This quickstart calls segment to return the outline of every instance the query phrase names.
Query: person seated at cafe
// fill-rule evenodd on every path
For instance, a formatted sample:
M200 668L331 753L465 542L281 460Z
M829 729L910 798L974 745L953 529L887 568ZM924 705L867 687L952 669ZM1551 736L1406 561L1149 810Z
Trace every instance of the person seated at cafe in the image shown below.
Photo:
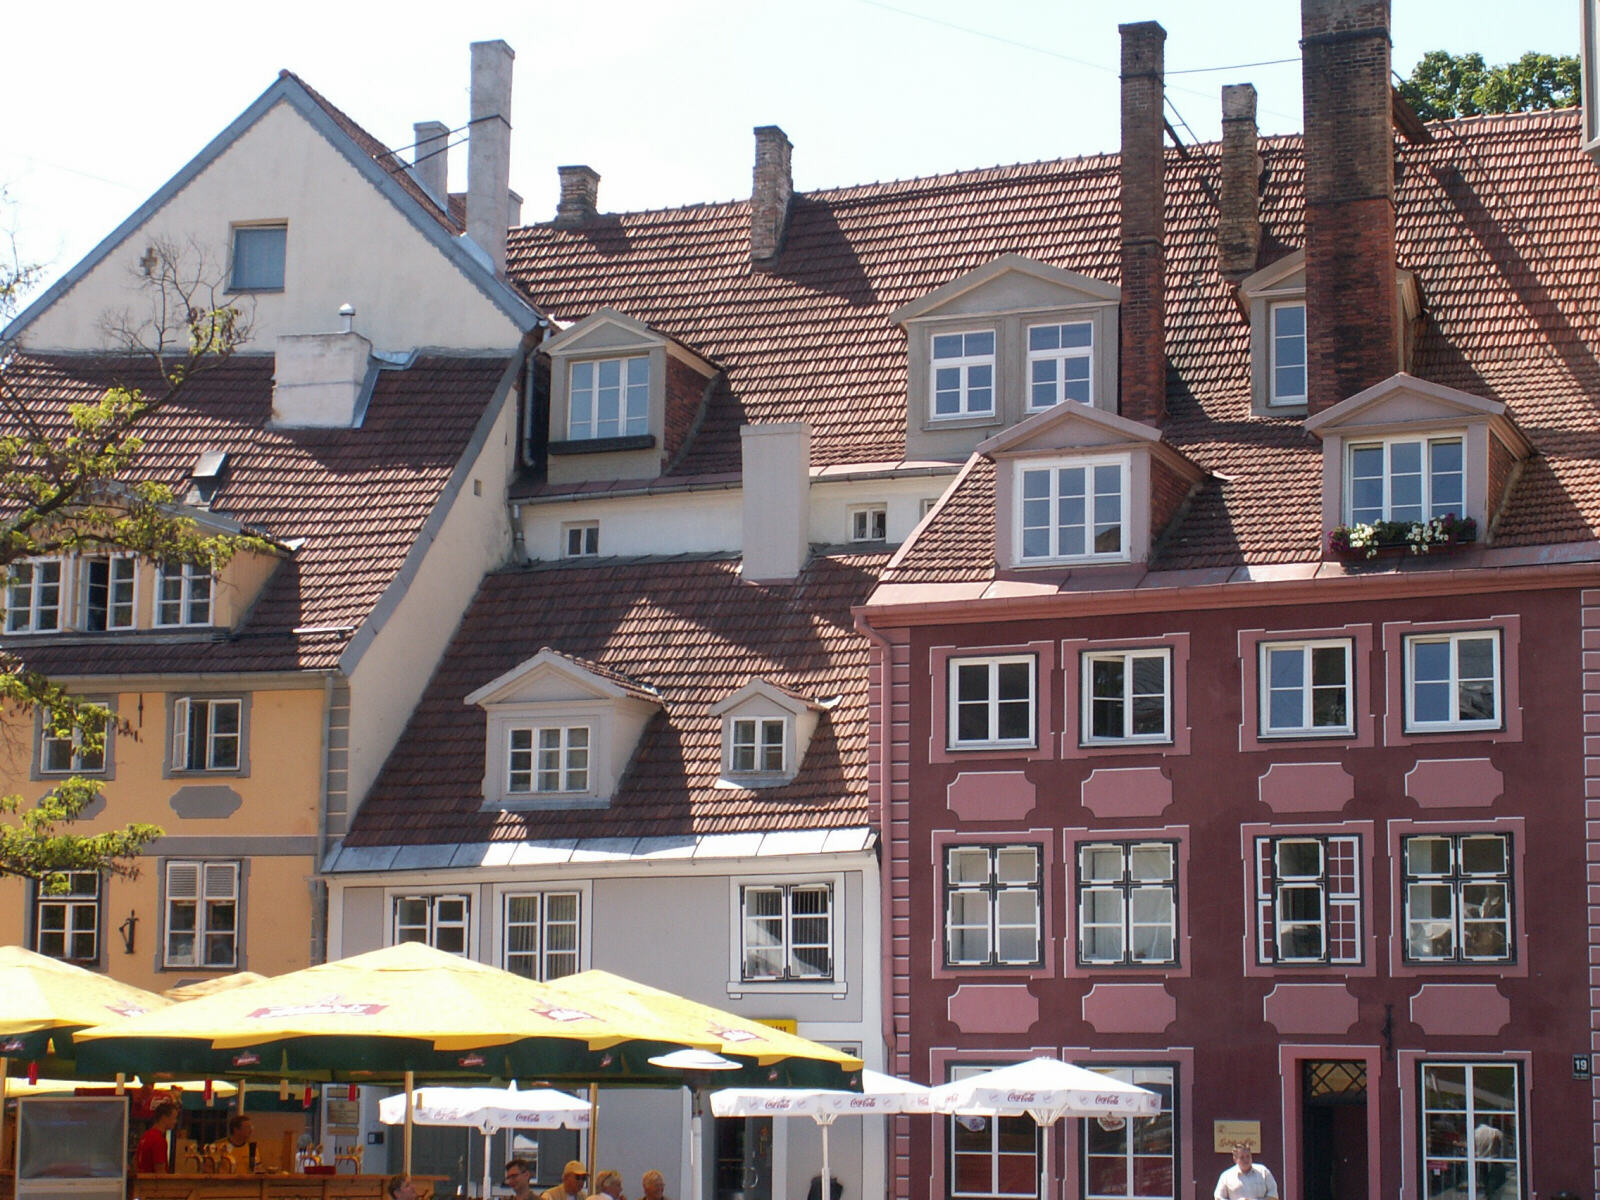
M665 1182L663 1173L655 1169L649 1169L643 1175L641 1181L643 1200L665 1200Z
M156 1101L152 1109L152 1124L140 1138L135 1151L134 1170L136 1174L170 1173L168 1137L178 1121L178 1105L170 1099Z
M225 1155L232 1163L233 1173L242 1174L255 1169L257 1147L253 1139L253 1124L249 1116L242 1114L235 1114L229 1118L227 1138L216 1147L218 1152Z
M418 1194L414 1184L409 1176L402 1174L398 1174L389 1177L385 1184L385 1196L390 1200L418 1200Z
M527 1159L518 1157L510 1160L505 1164L503 1179L503 1184L513 1189L514 1200L531 1200L534 1171L531 1164Z
M608 1169L600 1171L595 1175L595 1197L605 1196L613 1200L625 1200L623 1192L622 1177L618 1171Z
M548 1189L541 1195L540 1200L587 1200L587 1194L584 1189L588 1174L585 1164L579 1160L570 1160L564 1165L561 1183Z

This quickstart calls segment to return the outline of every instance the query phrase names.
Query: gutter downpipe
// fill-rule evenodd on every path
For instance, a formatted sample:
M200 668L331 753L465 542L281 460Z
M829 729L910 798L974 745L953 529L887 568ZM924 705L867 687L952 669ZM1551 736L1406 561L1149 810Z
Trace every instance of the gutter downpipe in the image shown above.
M324 676L324 713L322 733L320 780L319 787L317 851L312 883L312 904L311 957L313 965L327 961L328 945L328 890L323 871L328 839L328 781L331 756L331 718L334 689L334 679L331 673Z

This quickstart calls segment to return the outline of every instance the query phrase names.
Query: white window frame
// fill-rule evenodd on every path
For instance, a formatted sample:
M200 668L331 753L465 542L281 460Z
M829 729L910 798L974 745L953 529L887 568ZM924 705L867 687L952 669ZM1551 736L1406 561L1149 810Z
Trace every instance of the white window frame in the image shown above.
M849 541L853 543L866 542L882 542L887 540L887 507L884 503L854 506L849 509Z
M136 627L138 608L138 561L135 556L123 553L87 555L77 560L77 587L78 623L86 632L114 632L131 630ZM90 596L92 567L98 563L104 563L107 571L104 627L97 628L90 625ZM118 591L125 588L125 598L118 599ZM116 619L120 609L123 619Z
M581 971L583 967L583 950L585 894L581 889L559 888L530 889L521 887L503 891L500 895L500 964L503 969L545 982ZM512 928L531 929L534 945L531 950L512 950ZM571 900L575 913L571 920L551 918L550 905L552 900ZM533 918L512 921L513 902L535 900L537 910ZM571 929L572 947L551 948L552 932ZM518 970L513 964L518 959L530 961L534 969L532 975Z
M837 948L839 925L836 914L839 894L836 881L829 879L780 880L776 879L750 879L736 882L739 912L739 982L748 985L783 984L832 984L837 974ZM798 920L820 920L826 923L827 942L799 941L794 929ZM776 951L783 964L780 972L752 970L752 954L759 950ZM825 913L796 913L795 908L796 893L824 896ZM756 893L779 897L778 913L751 914L750 899ZM827 968L821 971L809 968L799 959L800 950L816 950L825 945L828 958ZM751 934L775 919L778 925L779 937L775 945L755 943Z
M1420 832L1403 836L1400 843L1401 892L1404 915L1402 943L1404 962L1415 965L1510 963L1517 961L1517 933L1515 913L1513 839L1509 833L1490 830L1463 832ZM1418 954L1413 951L1413 928L1441 924L1439 917L1414 915L1413 911L1414 889L1443 889L1449 896L1448 933L1451 947L1449 954ZM1462 842L1493 839L1501 844L1503 869L1497 872L1472 872L1463 867ZM1409 852L1412 841L1442 841L1448 843L1450 865L1444 873L1413 871ZM1476 887L1500 887L1504 912L1490 921L1471 913L1464 892ZM1506 943L1504 954L1472 954L1467 951L1470 930L1475 926L1501 926Z
M1360 835L1283 833L1259 836L1254 841L1252 870L1254 875L1257 962L1262 965L1283 967L1360 965L1364 960L1365 926L1362 847ZM1318 844L1320 869L1314 874L1284 874L1279 867L1279 846L1291 843ZM1314 926L1320 931L1321 955L1286 956L1282 952L1284 930ZM1286 918L1285 911L1289 893L1315 893L1318 899L1317 919ZM1331 928L1338 919L1354 922L1354 954L1335 955L1331 948ZM1333 880L1329 862L1335 850L1353 864L1353 890L1339 890ZM1272 858L1271 881L1266 878L1263 867L1263 848ZM1273 933L1270 946L1266 936L1269 914Z
M1164 1158L1169 1164L1169 1175L1176 1190L1180 1169L1179 1155L1182 1143L1174 1110L1177 1091L1177 1067L1166 1064L1143 1064L1115 1066L1080 1063L1087 1069L1115 1080L1156 1090L1164 1099L1157 1117L1131 1117L1120 1119L1120 1124L1110 1124L1094 1119L1083 1119L1080 1126L1080 1156L1083 1183L1082 1200L1175 1200L1174 1193L1159 1194L1133 1191L1137 1158ZM1119 1156L1123 1159L1128 1190L1117 1192L1095 1191L1089 1186L1093 1175L1089 1167L1090 1158L1110 1158L1109 1154L1091 1153L1094 1143L1118 1135L1122 1144ZM1164 1119L1169 1131L1165 1155L1154 1153L1136 1154L1135 1125Z
M59 632L67 627L67 564L64 558L57 556L42 556L19 560L11 565L6 582L6 603L5 630L6 634L22 634ZM26 582L18 578L21 571L27 572ZM55 578L48 581L43 577L52 572ZM48 612L51 618L48 624L42 619ZM45 603L53 595L53 603Z
M1045 962L1043 848L1031 842L1003 843L953 843L943 847L943 859L940 865L943 921L943 967L948 968L1039 968ZM972 923L958 923L953 920L952 901L956 896L970 896L979 894L986 895L986 925L989 953L985 958L957 958L953 951L953 930L978 928ZM1033 896L1033 914L1034 954L1029 958L1001 957L1000 931L1029 928L1014 922L1001 922L1001 896L1025 893ZM1000 881L997 864L1000 854L1025 851L1034 855L1034 877L1026 884ZM954 854L984 852L988 858L987 878L983 884L957 883L951 878Z
M1173 675L1171 646L1138 649L1085 651L1081 656L1081 683L1082 741L1085 746L1144 744L1167 744L1173 741ZM1158 733L1134 733L1134 663L1138 660L1160 660L1163 668L1163 730ZM1094 730L1094 664L1102 662L1121 662L1123 666L1123 687L1121 699L1124 732L1120 735L1095 735Z
M1343 455L1343 519L1346 524L1355 524L1359 521L1395 520L1393 498L1393 453L1397 446L1411 444L1421 447L1421 473L1420 520L1425 521L1450 513L1465 517L1468 454L1467 437L1462 431L1422 436L1399 436L1355 439L1345 444ZM1355 456L1359 451L1381 449L1383 461L1381 512L1375 516L1356 517L1354 508ZM1459 446L1461 458L1461 502L1453 507L1438 510L1433 495L1435 483L1432 461L1433 446L1454 442Z
M970 1117L952 1116L947 1118L946 1141L947 1150L945 1195L950 1200L1038 1200L1040 1129L1029 1116L1015 1116L974 1115ZM1001 1165L1001 1122L1012 1123L1024 1122L1033 1126L1034 1146L1026 1175L1030 1182L1029 1190L1020 1192L1000 1191ZM958 1143L957 1123L966 1133L977 1134L980 1130L971 1127L978 1120L987 1123L981 1132L987 1133L989 1146L985 1155L990 1163L990 1188L979 1191L961 1191L956 1188ZM949 1079L954 1082L1002 1064L961 1063L949 1065ZM974 1158L978 1152L969 1152Z
M998 368L999 333L994 329L972 328L959 330L943 330L930 333L928 345L929 365L929 389L928 393L929 419L933 422L955 421L994 417L998 410ZM947 368L959 371L958 408L955 412L939 413L938 408L938 372ZM974 387L971 378L973 368L989 367L989 402L986 408L973 408L972 393L983 389ZM962 354L939 358L935 350L938 340L945 337L960 337ZM966 338L986 335L991 338L993 349L987 354L968 354L966 348Z
M600 358L570 360L567 366L567 397L568 441L585 441L646 435L650 430L650 355L616 355ZM598 408L601 389L600 374L603 367L612 363L619 364L618 407L615 433L599 433L601 423ZM592 384L584 390L590 394L589 418L581 423L576 416L576 399L580 391L575 377L580 368L589 368L592 372ZM644 398L643 411L635 414L628 404L636 388L642 388ZM643 372L642 380L633 379L636 363Z
M1355 732L1354 641L1348 638L1319 639L1264 642L1258 643L1258 738L1349 737ZM1314 725L1315 692L1319 689L1313 685L1313 668L1316 651L1337 648L1344 650L1344 668L1345 720L1342 725ZM1291 653L1297 651L1301 654L1302 683L1301 688L1301 721L1293 726L1273 726L1271 658L1274 653Z
M239 965L244 911L243 879L240 862L196 859L192 860L169 860L164 865L162 959L164 968L231 969ZM174 913L181 904L193 908L192 927L185 931L193 937L191 951L187 955L174 952L174 938L177 932ZM232 929L217 929L211 904L232 904ZM228 937L231 954L213 959L209 953L211 939ZM195 889L174 889L174 874L193 870ZM227 883L226 889L213 889L213 882Z
M285 290L287 277L287 221L234 224L230 239L229 292L281 292ZM281 231L281 257L277 264L279 277L275 283L269 282L264 283L240 279L238 246L241 234L246 236L267 231Z
M171 772L175 774L224 773L242 772L245 759L245 720L243 699L237 697L183 696L175 699L172 705ZM217 729L219 712L231 707L235 715L235 730L231 733ZM197 736L203 739L203 765L192 765L192 741ZM219 763L218 751L231 740L234 751L231 765ZM195 724L195 708L203 705L205 716L205 727L202 733Z
M43 882L35 886L32 924L34 949L37 953L66 962L91 965L100 963L102 947L101 913L105 880L99 871L71 871L60 873L67 876L69 888L66 892L46 893ZM92 937L93 952L88 955L71 954L75 939L82 936ZM46 914L58 912L60 917L59 927L45 929ZM54 953L46 939L61 938L61 953ZM92 881L92 886L85 886L86 881Z
M725 769L730 776L755 775L771 776L787 774L788 769L788 748L790 719L782 716L732 716L728 718L728 753ZM775 748L778 755L778 765L772 766L767 763L767 752ZM741 765L741 756L747 750L749 755L749 766Z
M563 523L561 528L562 540L562 557L569 559L597 557L599 553L599 540L600 524L598 520Z
M1036 747L1038 736L1038 660L1035 654L952 657L947 666L948 723L947 749L1030 748ZM1026 664L1028 668L1028 735L1021 737L1003 738L999 736L1000 720L999 672L1001 667L1014 664ZM960 668L982 666L987 668L987 695L982 699L987 708L987 736L980 739L960 739L960 707L963 701L959 690Z
M1304 407L1308 402L1309 378L1309 362L1308 355L1309 339L1306 324L1307 309L1305 299L1271 300L1267 306L1268 324L1267 337L1268 349L1267 406L1272 407ZM1299 338L1301 352L1302 390L1298 393L1279 393L1278 386L1279 348L1280 339L1278 327L1280 315L1287 310L1297 310L1301 313L1302 331Z
M1018 461L1013 469L1013 542L1015 562L1019 565L1045 565L1057 563L1130 561L1132 552L1130 534L1131 525L1130 498L1131 455L1115 455ZM1059 521L1061 497L1060 471L1082 471L1084 476L1084 519L1082 523L1084 552L1079 554L1064 553L1061 548L1063 530L1079 528L1079 523L1064 527ZM1047 492L1043 500L1050 514L1050 524L1038 527L1048 531L1049 547L1045 554L1029 554L1026 549L1026 492L1028 478L1039 475L1047 476ZM1096 476L1099 469L1115 467L1119 473L1116 500L1118 515L1114 522L1104 518L1099 509L1110 494L1096 491ZM1119 547L1114 551L1095 551L1095 531L1101 526L1117 528Z
M1119 967L1174 966L1178 964L1179 942L1178 842L1160 839L1141 839L1130 841L1105 840L1081 842L1076 845L1077 871L1076 875L1077 961L1081 967ZM1091 921L1085 909L1090 896L1115 896L1118 910L1116 926L1120 933L1121 953L1115 957L1092 957L1086 949L1086 932L1111 927L1107 921ZM1132 864L1134 852L1158 847L1168 855L1168 868L1165 878L1136 878ZM1089 852L1115 850L1122 860L1118 879L1089 878L1084 862ZM1148 928L1166 929L1172 952L1165 958L1140 956L1137 951L1137 931ZM1156 893L1166 897L1167 909L1165 921L1137 920L1135 899L1140 893Z
M1463 631L1409 634L1404 637L1404 667L1405 733L1421 733L1502 728L1504 721L1504 662L1501 630L1494 628ZM1453 699L1452 708L1459 715L1461 691L1464 682L1460 674L1460 642L1488 639L1492 644L1493 676L1491 682L1495 713L1489 718L1466 720L1459 717L1442 721L1421 721L1415 715L1416 686L1415 650L1419 645L1445 643L1449 645L1449 676L1445 682Z
M1521 1063L1514 1060L1472 1061L1425 1059L1418 1063L1417 1086L1419 1161L1421 1195L1427 1195L1429 1165L1459 1164L1466 1187L1452 1190L1463 1200L1486 1200L1488 1193L1484 1185L1490 1170L1498 1167L1503 1174L1501 1183L1493 1189L1494 1200L1501 1200L1530 1195L1522 1149L1525 1138L1526 1083ZM1485 1068L1512 1071L1514 1107L1510 1109L1480 1109L1479 1102L1482 1091L1473 1077L1476 1070ZM1429 1073L1440 1070L1462 1070L1465 1108L1431 1109L1427 1107ZM1453 1122L1462 1117L1467 1134L1457 1155L1441 1152L1447 1147L1429 1147L1428 1138L1435 1117ZM1499 1133L1499 1154L1479 1158L1476 1133L1481 1124L1489 1124L1497 1119L1501 1122L1493 1126ZM1508 1113L1514 1126L1509 1137L1503 1124ZM1514 1188L1505 1187L1507 1179L1517 1182Z
M216 580L209 568L201 564L185 563L162 563L157 565L154 603L153 607L154 625L161 628L172 628L210 625L213 619ZM177 582L177 595L169 600L166 593L169 582ZM177 607L178 620L165 619L168 606Z
M419 892L400 889L386 893L388 933L391 945L407 941L420 941L432 948L467 958L473 957L475 912L471 894L465 891ZM422 922L401 922L401 905L406 902L421 902L426 906ZM439 940L441 931L460 932L461 950L440 947ZM460 915L440 915L440 902L461 904ZM422 931L422 937L401 937L402 929Z
M109 719L101 735L102 743L96 761L86 760L82 751L82 728L75 725L68 737L55 737L51 731L48 712L41 713L38 764L38 772L41 776L60 777L107 774L110 755L113 720ZM51 746L70 743L69 765L65 767L52 767L49 760Z
M506 727L503 787L507 797L533 797L545 795L585 794L593 791L595 738L593 726L588 723L558 724L527 724L512 722ZM546 775L555 775L560 786L552 788L543 786ZM516 746L517 734L528 733L529 746ZM515 786L518 775L527 775L527 787ZM554 753L554 765L545 766L545 756ZM526 767L519 765L521 755L526 755ZM581 766L573 762L580 754L583 760ZM581 779L575 787L573 781L580 771ZM547 744L550 734L554 734L554 745Z
M1028 325L1024 335L1027 343L1026 376L1024 383L1026 394L1025 408L1029 413L1043 411L1065 402L1065 363L1082 360L1088 363L1087 396L1081 403L1093 407L1095 390L1095 365L1094 320L1086 318L1082 320L1066 320L1045 322ZM1035 329L1064 328L1081 326L1089 331L1089 342L1087 346L1036 350L1032 348L1032 336ZM1034 365L1038 362L1052 362L1057 366L1053 382L1053 400L1047 405L1036 404L1034 398Z

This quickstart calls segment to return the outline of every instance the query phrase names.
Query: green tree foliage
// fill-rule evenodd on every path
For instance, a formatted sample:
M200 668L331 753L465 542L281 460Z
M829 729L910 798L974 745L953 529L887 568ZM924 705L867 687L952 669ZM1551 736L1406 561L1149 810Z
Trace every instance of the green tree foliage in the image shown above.
M1427 52L1398 90L1423 120L1571 107L1579 103L1581 67L1578 58L1529 52L1513 62L1488 67L1480 53L1453 55L1441 49Z

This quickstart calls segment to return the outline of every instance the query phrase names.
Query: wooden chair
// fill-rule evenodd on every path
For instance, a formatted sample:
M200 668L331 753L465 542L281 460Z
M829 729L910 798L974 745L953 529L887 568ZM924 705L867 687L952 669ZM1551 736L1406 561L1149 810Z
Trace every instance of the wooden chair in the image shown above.
M360 1144L354 1144L337 1150L334 1157L334 1164L336 1172L342 1165L347 1163L351 1165L353 1174L357 1175L361 1174L363 1153L364 1147Z

